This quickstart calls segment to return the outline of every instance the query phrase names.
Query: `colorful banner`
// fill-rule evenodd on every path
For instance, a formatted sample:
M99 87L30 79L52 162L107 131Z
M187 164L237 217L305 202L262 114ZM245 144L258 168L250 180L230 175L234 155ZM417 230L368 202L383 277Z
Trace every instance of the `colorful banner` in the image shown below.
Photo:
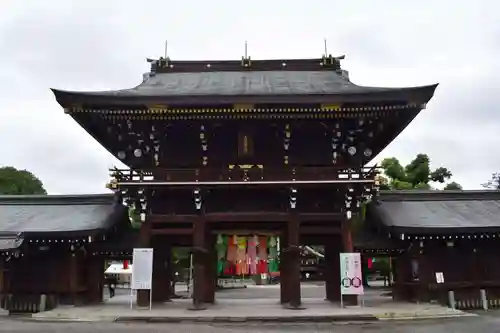
M274 236L252 235L227 235L221 234L217 236L216 246L217 256L217 270L219 276L251 276L263 274L267 274L279 271L279 238Z
M341 295L363 295L364 293L362 274L362 270L361 259L360 253L340 253Z

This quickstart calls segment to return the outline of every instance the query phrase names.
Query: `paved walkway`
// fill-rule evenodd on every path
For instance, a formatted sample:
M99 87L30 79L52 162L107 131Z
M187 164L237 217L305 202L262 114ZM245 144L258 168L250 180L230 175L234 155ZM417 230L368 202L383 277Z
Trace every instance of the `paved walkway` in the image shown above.
M389 297L384 297L382 290L368 290L365 296L364 306L341 308L339 304L327 302L323 297L315 297L317 293L325 290L320 286L303 285L302 289L304 310L292 310L284 308L278 303L279 295L279 286L250 286L246 289L240 290L230 290L217 293L217 299L216 304L208 306L206 310L198 311L188 310L192 300L182 299L160 304L154 304L152 309L139 309L134 306L130 307L130 296L126 294L120 294L100 305L76 307L72 306L61 306L51 311L34 314L32 319L50 321L54 320L95 321L133 321L166 322L196 321L211 322L274 321L278 322L319 321L327 322L336 321L363 321L397 319L436 318L463 316L472 315L467 313L433 304L396 303Z

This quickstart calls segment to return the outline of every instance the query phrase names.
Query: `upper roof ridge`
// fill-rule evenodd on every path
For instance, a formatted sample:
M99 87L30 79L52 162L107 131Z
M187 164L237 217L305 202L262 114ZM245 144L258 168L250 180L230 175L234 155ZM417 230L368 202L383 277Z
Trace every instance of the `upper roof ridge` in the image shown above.
M340 61L346 56L334 57L330 55L329 57L301 59L271 59L255 60L248 58L242 58L242 60L183 60L173 61L168 58L150 59L149 57L147 60L151 65L151 74L162 73L173 73L190 72L194 73L207 72L215 72L238 71L246 70L247 71L275 71L279 70L306 71L322 71L324 70L342 72Z

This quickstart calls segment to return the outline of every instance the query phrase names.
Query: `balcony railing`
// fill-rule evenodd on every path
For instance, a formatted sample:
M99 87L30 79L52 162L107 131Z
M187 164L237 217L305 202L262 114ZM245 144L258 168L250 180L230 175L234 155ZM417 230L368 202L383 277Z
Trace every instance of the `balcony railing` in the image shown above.
M196 184L217 185L232 184L236 185L243 184L308 184L361 183L374 183L378 170L376 166L371 167L351 168L325 167L304 167L273 169L257 166L249 168L234 167L230 168L169 169L156 168L152 169L110 169L110 175L113 179L112 184L116 186L139 185L192 185Z

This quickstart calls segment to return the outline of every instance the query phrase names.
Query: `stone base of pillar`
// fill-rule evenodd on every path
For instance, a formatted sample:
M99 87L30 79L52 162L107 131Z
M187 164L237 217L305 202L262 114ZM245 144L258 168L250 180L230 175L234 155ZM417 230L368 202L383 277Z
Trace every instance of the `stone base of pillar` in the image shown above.
M290 303L283 304L283 306L285 309L294 310L303 310L307 309L302 303L294 305L290 302Z
M208 309L206 308L208 307L204 304L194 304L190 305L187 309L187 310L192 311L200 311Z

